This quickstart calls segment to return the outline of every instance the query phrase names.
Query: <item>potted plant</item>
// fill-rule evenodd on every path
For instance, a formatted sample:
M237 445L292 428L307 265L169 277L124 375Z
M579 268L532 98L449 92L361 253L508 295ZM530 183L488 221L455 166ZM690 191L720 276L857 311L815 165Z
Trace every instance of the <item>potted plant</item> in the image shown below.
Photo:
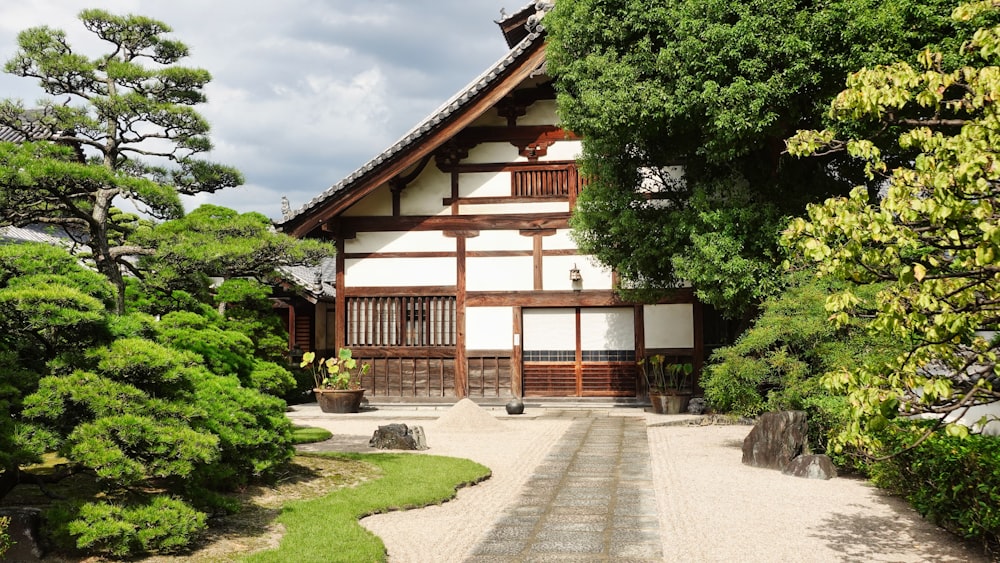
M369 371L370 365L366 363L359 365L353 357L350 349L341 348L337 356L326 359L321 359L315 364L315 352L305 352L299 367L309 368L314 378L315 384L314 392L318 403L322 411L328 413L351 413L358 412L365 390L361 385L360 378Z
M665 356L661 354L656 354L637 361L646 382L653 411L658 414L677 414L685 412L692 394L690 377L693 372L693 365L689 363L668 363Z

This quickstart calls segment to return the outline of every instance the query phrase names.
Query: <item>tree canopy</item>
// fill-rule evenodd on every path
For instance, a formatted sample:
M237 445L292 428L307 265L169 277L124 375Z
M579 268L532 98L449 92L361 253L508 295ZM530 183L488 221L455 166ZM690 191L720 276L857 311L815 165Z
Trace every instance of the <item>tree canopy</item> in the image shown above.
M904 61L858 70L833 102L829 114L843 124L878 123L899 133L896 146L882 146L866 137L840 137L832 130L801 132L788 142L793 153L837 152L863 161L871 180L879 183L882 191L874 202L863 187L849 195L809 206L807 219L795 219L786 233L787 241L813 263L821 275L844 279L856 284L887 283L872 307L865 307L851 287L828 298L827 308L839 324L871 316L870 331L900 341L905 351L888 362L827 374L827 385L848 395L854 414L853 424L840 435L840 442L879 451L878 432L895 423L898 414L919 415L935 422L926 432L942 430L962 436L968 428L952 421L971 407L1000 399L1000 382L995 375L1000 341L992 332L1000 328L1000 166L1000 113L996 93L1000 86L1000 26L978 28L965 51L979 58L979 63L949 70L943 63L949 54L925 49L914 64ZM996 9L991 2L977 2L956 8L955 18L966 21ZM892 164L891 156L907 155L905 162Z
M29 109L17 100L0 101L0 125L21 133L26 143L0 143L0 221L18 226L35 223L58 225L91 247L95 266L117 287L116 311L124 311L124 283L121 268L131 268L128 258L147 251L124 240L135 218L123 217L112 208L117 198L129 199L154 218L173 218L183 215L179 194L208 193L242 184L242 176L235 169L198 158L213 148L208 136L211 127L192 107L206 100L202 90L211 78L207 71L176 64L189 55L185 44L167 37L169 25L138 15L119 16L92 8L78 14L85 28L109 46L106 53L90 58L72 49L63 31L42 26L20 32L17 52L4 66L6 72L34 79L50 98Z
M890 62L925 46L962 40L949 14L952 3L944 0L884 2L869 0L743 2L735 0L686 0L657 4L603 0L560 0L544 20L549 33L548 70L555 76L561 124L584 137L582 168L590 183L579 198L573 224L580 247L616 269L637 297L650 297L683 281L692 282L700 299L737 318L780 287L779 267L783 256L778 241L786 216L800 214L806 203L847 191L860 178L861 166L837 152L804 161L787 156L783 140L801 128L823 128L827 103L842 87L848 72L867 65Z

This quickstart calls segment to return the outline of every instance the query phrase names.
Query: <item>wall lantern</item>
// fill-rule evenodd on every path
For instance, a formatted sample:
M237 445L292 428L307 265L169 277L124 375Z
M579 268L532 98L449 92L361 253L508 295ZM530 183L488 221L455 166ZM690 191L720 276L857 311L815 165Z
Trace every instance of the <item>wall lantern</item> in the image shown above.
M570 270L570 282L582 282L582 276L580 271L575 264Z

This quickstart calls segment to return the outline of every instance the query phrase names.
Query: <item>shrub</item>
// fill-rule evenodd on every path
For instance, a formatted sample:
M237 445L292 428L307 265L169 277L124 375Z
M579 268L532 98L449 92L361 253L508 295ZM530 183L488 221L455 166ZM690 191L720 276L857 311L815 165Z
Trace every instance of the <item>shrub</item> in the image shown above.
M786 291L762 303L762 312L751 328L741 335L734 344L717 350L704 370L701 383L711 407L717 410L751 417L768 410L794 409L807 411L810 423L810 445L818 452L826 451L827 435L847 421L844 400L831 395L820 383L820 376L829 371L857 366L869 361L877 362L893 349L890 343L872 339L861 325L838 329L829 322L824 303L839 282L814 278L809 271L792 273ZM873 303L876 285L859 290L858 294L863 303Z
M283 397L295 388L297 383L294 377L290 371L282 366L274 362L257 360L254 364L254 367L251 373L251 383L252 387L265 394Z
M242 485L255 478L267 478L282 464L291 459L294 452L291 435L291 424L285 414L286 406L282 400L242 386L234 377L222 377L206 373L196 383L195 404L207 414L204 419L197 421L195 428L218 436L220 456L217 462L198 468L192 486L228 490Z
M133 556L152 553L171 553L179 551L192 542L206 527L206 516L179 500L164 496L156 496L144 503L132 503L127 506L106 502L64 504L48 512L46 516L48 532L57 545L66 548L76 548L117 557Z
M0 558L3 558L4 555L14 543L7 531L10 523L10 517L0 517Z
M886 460L872 463L870 469L872 479L875 484L907 499L920 514L937 524L963 537L978 541L996 553L1000 546L1000 438L993 436L972 435L965 439L935 434L914 448L902 452ZM900 446L905 438L903 433L898 433L886 439L886 445L891 448Z

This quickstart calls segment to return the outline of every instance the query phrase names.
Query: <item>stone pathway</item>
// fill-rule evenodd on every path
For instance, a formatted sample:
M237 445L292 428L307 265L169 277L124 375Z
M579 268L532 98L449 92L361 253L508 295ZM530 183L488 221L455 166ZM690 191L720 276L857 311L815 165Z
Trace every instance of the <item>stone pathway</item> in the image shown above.
M574 561L580 563L613 561L618 562L663 561L659 524L654 493L645 419L635 417L610 417L598 411L550 410L544 417L573 417L574 422L528 481L521 498L496 521L485 539L475 547L467 561L474 563Z

